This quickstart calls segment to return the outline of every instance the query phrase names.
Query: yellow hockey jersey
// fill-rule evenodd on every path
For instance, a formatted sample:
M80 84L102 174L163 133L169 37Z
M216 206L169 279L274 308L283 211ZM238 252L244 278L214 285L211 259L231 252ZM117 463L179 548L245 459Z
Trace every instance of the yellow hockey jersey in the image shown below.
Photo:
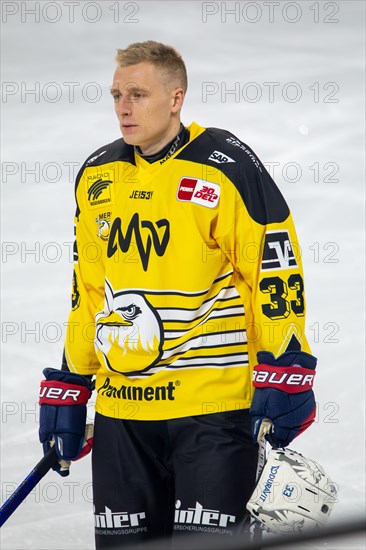
M96 410L105 416L143 420L156 420L219 412L250 407L253 392L252 369L256 362L256 353L261 350L271 351L276 356L287 350L299 349L310 352L304 332L305 303L301 261L294 225L286 203L264 166L249 147L229 132L192 123L189 127L189 141L171 156L149 163L121 138L95 152L82 166L76 181L75 252L72 304L65 344L65 356L69 370L85 375L96 375Z

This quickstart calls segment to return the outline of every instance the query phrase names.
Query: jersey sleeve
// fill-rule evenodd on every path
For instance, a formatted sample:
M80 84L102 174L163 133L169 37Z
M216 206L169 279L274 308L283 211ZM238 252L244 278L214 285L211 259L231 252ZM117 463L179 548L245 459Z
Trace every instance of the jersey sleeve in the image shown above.
M100 365L97 359L94 348L95 328L95 313L103 307L104 287L104 264L102 256L103 252L95 234L91 231L90 215L86 207L86 192L84 188L84 172L83 167L78 175L76 182L76 199L77 205L74 223L75 238L74 243L74 264L71 299L71 309L67 324L63 362L63 367L83 375L91 375L96 373Z
M277 357L285 351L295 350L310 351L305 332L305 304L303 271L299 244L291 214L283 196L263 165L257 158L251 149L246 146L249 156L237 167L233 185L225 187L215 230L215 239L224 254L228 257L234 268L236 277L240 279L239 287L246 289L242 294L245 310L245 328L249 345L251 363L255 365L257 351L270 351Z

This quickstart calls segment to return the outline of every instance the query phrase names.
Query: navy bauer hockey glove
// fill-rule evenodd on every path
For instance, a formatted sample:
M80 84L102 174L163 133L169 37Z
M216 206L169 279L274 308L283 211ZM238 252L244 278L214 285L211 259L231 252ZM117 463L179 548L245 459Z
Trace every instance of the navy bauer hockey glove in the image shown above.
M78 374L51 368L46 368L43 372L45 379L41 381L40 396L39 402L40 406L40 417L39 438L43 446L44 454L48 451L51 445L55 444L56 452L60 461L54 468L60 475L65 476L69 474L67 462L84 456L91 447L89 442L89 449L83 449L85 445L84 438L85 434L87 410L86 406L92 392L93 384L88 378Z
M274 447L280 448L288 446L291 441L311 425L315 418L316 406L314 394L312 390L317 360L313 355L300 351L290 351L282 354L276 359L271 352L258 352L257 357L258 363L253 372L253 384L255 388L252 404L250 410L252 418L252 427L253 439L257 442L264 434L267 441Z

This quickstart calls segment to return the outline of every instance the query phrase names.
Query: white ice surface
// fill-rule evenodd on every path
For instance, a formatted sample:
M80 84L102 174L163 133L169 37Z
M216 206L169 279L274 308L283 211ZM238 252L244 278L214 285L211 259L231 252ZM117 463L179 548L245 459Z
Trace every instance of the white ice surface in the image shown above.
M90 152L120 136L109 93L116 49L135 41L153 39L172 44L182 53L189 71L189 88L182 119L188 125L193 119L203 125L228 128L249 145L274 171L274 177L292 209L302 249L307 291L307 328L310 345L319 360L316 387L319 414L317 423L297 440L293 448L320 462L339 485L340 494L330 522L360 517L365 511L364 217L364 148L365 4L361 1L274 3L271 22L268 2L119 2L119 22L115 22L117 2L74 2L74 22L69 22L71 8L63 2L2 2L2 58L3 98L2 107L1 266L1 502L5 499L39 459L37 392L43 367L59 366L70 299L69 294L72 269L73 174ZM1 531L1 549L92 549L94 544L89 459L72 465L72 474L64 480L51 471L9 520ZM364 542L358 537L325 546L329 548L365 548ZM238 18L225 12L240 3ZM29 10L36 8L42 6L37 22ZM203 21L205 9L218 12ZM208 86L216 95L205 95ZM227 92L236 88L240 96ZM101 97L93 102L97 90ZM53 102L56 92L62 95Z

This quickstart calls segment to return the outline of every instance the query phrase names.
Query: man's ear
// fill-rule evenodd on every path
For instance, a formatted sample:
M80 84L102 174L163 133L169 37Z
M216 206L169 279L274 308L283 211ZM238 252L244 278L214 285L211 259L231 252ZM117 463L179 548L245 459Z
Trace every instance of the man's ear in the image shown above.
M175 113L179 111L182 107L184 99L184 92L183 88L176 88L172 91L171 102L172 112Z

